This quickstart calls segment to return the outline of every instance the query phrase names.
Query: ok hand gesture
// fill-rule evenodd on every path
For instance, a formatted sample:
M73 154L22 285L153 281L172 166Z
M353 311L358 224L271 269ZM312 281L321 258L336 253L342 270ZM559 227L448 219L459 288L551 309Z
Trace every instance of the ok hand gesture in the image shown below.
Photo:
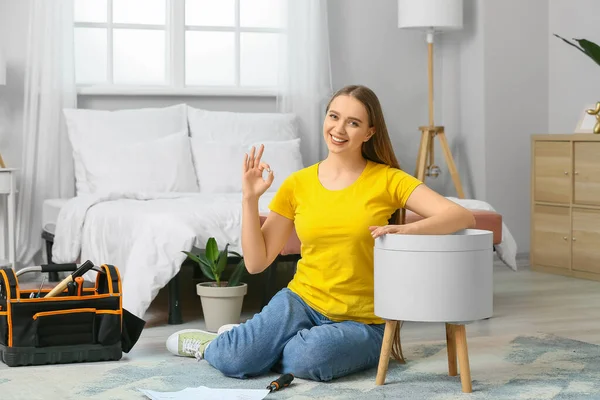
M245 153L243 164L242 191L245 198L259 198L272 185L274 178L274 174L269 165L265 163L261 163L261 158L264 151L264 145L261 145L255 157L255 146L252 147L249 155ZM263 179L262 174L265 169L267 170L268 174L267 178Z

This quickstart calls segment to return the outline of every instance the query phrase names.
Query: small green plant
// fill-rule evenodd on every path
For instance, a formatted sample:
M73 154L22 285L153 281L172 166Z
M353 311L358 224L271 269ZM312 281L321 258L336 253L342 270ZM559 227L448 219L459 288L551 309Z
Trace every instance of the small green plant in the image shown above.
M600 46L593 42L585 39L572 39L579 44L579 46L556 34L553 35L579 50L589 57L599 65L600 65Z
M204 253L195 254L187 251L183 251L189 258L199 264L202 273L209 279L215 281L215 286L228 286L226 287L238 286L243 275L246 270L244 260L239 253L229 250L229 243L226 244L224 249L220 251L215 239L211 236L206 244ZM227 285L223 285L221 281L221 275L226 268L229 254L231 254L241 259L236 266L227 282Z

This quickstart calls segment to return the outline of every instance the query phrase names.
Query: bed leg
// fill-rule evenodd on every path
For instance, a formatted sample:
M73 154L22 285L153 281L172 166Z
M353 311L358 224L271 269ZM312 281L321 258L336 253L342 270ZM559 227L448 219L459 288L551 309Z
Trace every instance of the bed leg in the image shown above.
M180 299L179 280L180 272L178 272L170 281L168 284L168 297L169 309L168 324L173 325L183 324L181 312Z
M46 251L47 259L47 263L50 264L54 264L52 260L52 248L53 242L49 241L50 240L45 240ZM58 272L49 272L49 282L57 282L60 280L59 277Z

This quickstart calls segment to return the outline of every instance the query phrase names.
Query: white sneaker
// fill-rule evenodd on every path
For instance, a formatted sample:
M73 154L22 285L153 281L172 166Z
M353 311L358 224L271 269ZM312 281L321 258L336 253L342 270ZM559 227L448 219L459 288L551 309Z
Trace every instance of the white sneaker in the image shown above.
M184 329L170 335L166 342L166 346L168 351L177 356L194 357L199 360L203 358L204 351L206 347L212 340L218 336L217 334L197 329Z
M241 325L239 324L227 324L222 326L218 329L217 334L221 334L222 333L230 330L237 326Z

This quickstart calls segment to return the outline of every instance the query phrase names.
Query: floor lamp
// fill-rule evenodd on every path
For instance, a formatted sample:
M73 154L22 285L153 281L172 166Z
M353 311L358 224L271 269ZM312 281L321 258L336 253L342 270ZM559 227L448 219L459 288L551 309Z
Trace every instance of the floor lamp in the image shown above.
M426 175L434 177L439 175L439 167L434 164L434 139L438 137L450 173L459 198L465 198L459 175L450 150L443 126L435 126L434 121L433 80L433 50L434 34L441 31L461 29L463 22L463 0L398 0L398 28L425 30L428 47L429 112L429 125L419 127L422 133L417 160L415 176L423 182Z
M0 50L0 86L2 86L6 84L6 63L2 50ZM0 168L6 168L5 164L2 157L1 152L0 154Z

